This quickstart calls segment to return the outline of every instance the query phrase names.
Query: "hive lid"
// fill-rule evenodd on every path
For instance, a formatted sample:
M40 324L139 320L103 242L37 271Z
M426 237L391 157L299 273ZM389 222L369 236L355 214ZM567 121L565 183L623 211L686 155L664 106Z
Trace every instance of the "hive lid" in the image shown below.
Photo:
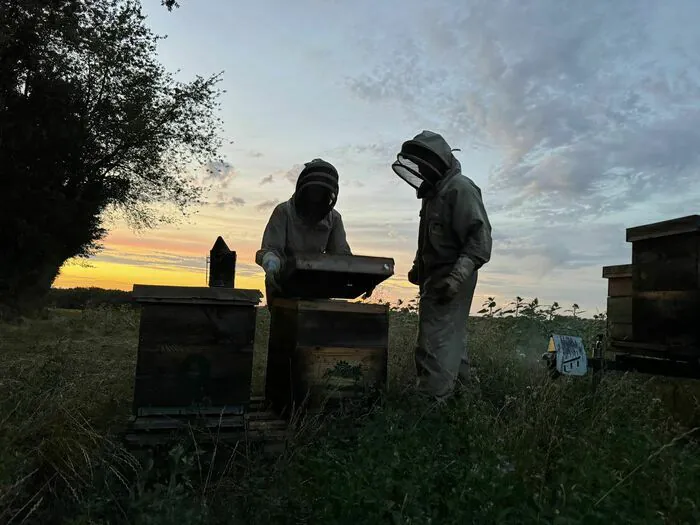
M393 258L348 255L310 254L308 255L297 255L287 259L282 279L285 295L292 297L306 299L354 299L371 290L394 274L394 262Z
M261 290L214 287L163 286L159 285L146 285L134 284L131 298L140 303L150 303L209 304L250 305L258 305L263 296Z
M626 229L626 238L627 242L632 242L681 234L694 233L700 233L700 215L692 215L684 217L630 228Z

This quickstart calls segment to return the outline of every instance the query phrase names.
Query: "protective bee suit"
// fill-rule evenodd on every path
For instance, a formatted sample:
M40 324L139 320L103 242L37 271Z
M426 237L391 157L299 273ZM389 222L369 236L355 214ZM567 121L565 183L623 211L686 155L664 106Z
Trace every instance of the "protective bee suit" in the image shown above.
M295 254L322 253L351 255L351 251L346 239L346 234L340 213L334 209L339 191L338 173L334 166L321 159L315 159L305 165L297 180L295 191L291 198L275 207L264 231L260 250L256 254L256 263L264 268L266 276L266 294L268 307L274 297L284 296L284 290L279 281L280 272L284 266L286 258Z
M465 383L469 377L469 365L466 327L477 281L478 270L490 260L492 247L491 226L482 200L481 191L474 182L462 174L460 164L453 154L451 148L441 135L425 130L404 144L392 168L403 180L416 189L417 197L422 200L417 253L408 277L410 282L420 287L419 314L419 330L415 358L418 377L418 390L439 399L452 394L457 379Z

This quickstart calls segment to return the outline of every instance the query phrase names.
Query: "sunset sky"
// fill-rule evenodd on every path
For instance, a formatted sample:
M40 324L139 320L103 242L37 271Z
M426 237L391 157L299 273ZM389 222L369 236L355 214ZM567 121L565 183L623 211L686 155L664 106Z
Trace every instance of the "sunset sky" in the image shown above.
M84 265L67 263L55 285L62 287L89 286L130 289L134 283L205 286L205 257L218 234L238 253L237 287L262 288L262 272L252 261L272 206L290 197L301 164L318 156L333 163L341 173L338 209L343 216L351 248L357 254L395 257L397 273L376 295L386 298L410 298L417 292L404 278L415 252L419 205L413 190L394 176L390 166L401 143L426 128L441 133L458 152L465 173L481 187L493 227L494 246L492 260L481 272L473 311L490 295L503 303L518 295L568 307L575 301L590 314L604 310L606 290L600 267L630 262L630 247L625 241L625 228L700 212L700 64L699 1L593 0L588 2L480 0L288 1L180 0L181 7L169 13L157 0L142 1L154 32L169 36L159 47L161 61L182 80L224 71L222 107L226 143L219 175L206 181L215 187L196 215L178 225L136 234L116 219L102 253ZM205 181L204 169L193 175Z

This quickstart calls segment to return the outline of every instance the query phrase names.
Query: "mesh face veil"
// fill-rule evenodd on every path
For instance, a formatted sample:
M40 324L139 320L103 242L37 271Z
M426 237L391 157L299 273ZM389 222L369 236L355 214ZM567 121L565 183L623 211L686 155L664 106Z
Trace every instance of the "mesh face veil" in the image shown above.
M412 141L408 141L402 145L401 152L397 155L397 159L392 165L393 171L403 180L417 191L423 191L435 186L447 170L447 166L443 160L435 153L429 149Z
M392 165L393 171L408 184L415 189L418 190L421 185L424 181L420 174L420 169L418 165L409 158L402 155L403 154L398 154L397 159Z

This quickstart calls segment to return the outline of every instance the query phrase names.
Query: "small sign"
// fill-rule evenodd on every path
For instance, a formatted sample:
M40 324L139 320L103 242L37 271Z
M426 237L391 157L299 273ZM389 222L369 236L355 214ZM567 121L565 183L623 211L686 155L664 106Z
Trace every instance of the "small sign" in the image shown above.
M584 376L587 371L587 357L581 337L559 335L551 335L548 352L555 352L556 358L556 370L564 375Z

